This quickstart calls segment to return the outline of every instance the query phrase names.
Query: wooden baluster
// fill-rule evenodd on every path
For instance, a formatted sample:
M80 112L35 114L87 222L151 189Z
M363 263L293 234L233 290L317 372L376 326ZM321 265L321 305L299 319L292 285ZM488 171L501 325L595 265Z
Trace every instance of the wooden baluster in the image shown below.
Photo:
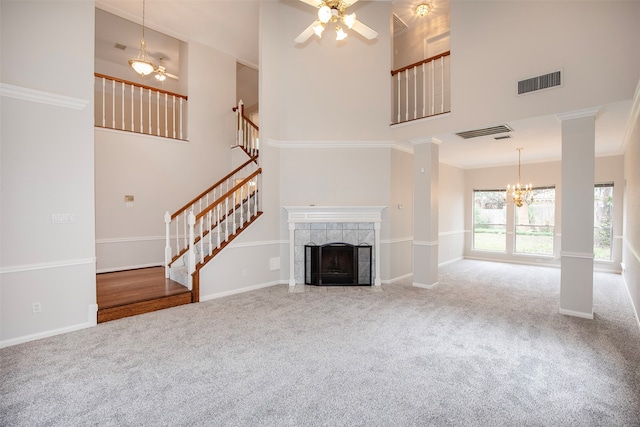
M164 100L164 111L165 131L165 137L168 137L168 117L167 113L168 105L168 95L169 94L165 93Z
M102 127L106 127L106 105L105 101L106 95L106 79L102 77Z
M219 203L216 207L217 213L217 248L219 249L221 245L221 226L222 228L221 217L220 212L221 206Z
M228 217L229 209L228 203L229 201L229 197L226 197L225 200L225 242L228 241L229 237Z
M440 112L443 113L444 111L444 56L440 58L441 68L441 107Z
M199 235L200 259L200 263L204 263L204 217L199 220Z
M208 251L208 255L211 255L213 251L212 237L213 225L213 210L209 210L207 214L208 225L207 229L208 231L207 237Z
M414 91L413 89L414 95L414 117L412 118L416 119L417 117L417 67L413 67L414 74L413 72L414 78Z
M189 245L188 256L187 254L189 260L188 265L188 286L189 290L192 290L192 275L195 270L196 259L194 246L195 242L195 216L192 211L188 213L189 237Z
M184 240L184 247L182 248L187 248L189 243L188 242L188 232L187 228L188 214L186 210L183 214L183 220L184 228L183 232Z
M180 124L180 129L179 136L182 141L183 137L183 119L182 115L183 111L183 98L180 98L179 104L180 110L179 112L180 116L179 122Z
M401 120L401 107L400 109L401 101L401 73L397 73L397 95L398 93L397 100L397 119L396 123L399 123Z
M180 245L180 240L179 235L180 237L180 232L179 215L175 218L176 234L176 254L180 253L181 250Z
M435 115L435 74L434 61L431 61L430 66L431 64L431 115Z
M152 101L152 95L151 90L148 90L148 118L149 122L148 133L150 136L153 132L152 131L152 104L151 99Z
M176 99L175 95L173 95L172 104L172 118L173 122L172 129L172 133L174 140L176 137Z
M236 222L236 207L238 202L237 199L236 195L237 191L234 191L232 197L232 203L233 201L232 210L232 220L233 230L232 234L235 234L236 232L237 227Z
M427 102L426 87L426 65L424 62L422 65L422 79L423 83L422 84L423 88L422 105L422 117L426 117L426 106Z
M135 87L132 83L131 88L131 131L134 132L135 130L135 119L134 121L135 115L134 101L135 93Z
M406 82L405 89L405 121L409 121L409 72L408 68L405 72L405 78Z
M143 89L144 88L140 87L140 133L144 133L143 117Z
M156 135L158 136L162 135L160 133L160 92L156 92L156 127L157 131Z
M122 100L121 104L122 108L122 130L125 130L125 107L124 109L125 101L125 85L124 83L120 83L121 85L121 92Z
M115 110L115 80L112 80L112 127L110 128L115 129L115 115L116 117Z

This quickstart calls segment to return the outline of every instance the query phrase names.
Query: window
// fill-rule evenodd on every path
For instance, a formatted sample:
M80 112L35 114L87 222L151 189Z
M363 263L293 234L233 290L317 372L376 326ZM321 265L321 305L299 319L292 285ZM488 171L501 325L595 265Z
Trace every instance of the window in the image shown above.
M506 217L505 190L474 190L474 214L473 237L473 249L497 251L506 252Z
M555 187L544 187L532 189L534 201L531 205L525 204L521 207L514 206L515 212L515 253L528 254L553 255L555 211Z
M612 221L613 201L613 183L605 183L601 184L596 184L594 190L594 254L596 260L610 260L612 255L611 246L613 235Z

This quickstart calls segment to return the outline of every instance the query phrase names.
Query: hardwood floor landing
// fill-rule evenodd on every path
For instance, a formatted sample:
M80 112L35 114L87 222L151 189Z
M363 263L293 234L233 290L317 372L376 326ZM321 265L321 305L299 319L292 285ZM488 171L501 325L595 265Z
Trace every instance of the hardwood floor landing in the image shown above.
M119 272L103 273L96 275L97 287L98 323L167 308L192 302L191 292L185 287L176 282L165 278L164 267L151 267L147 268Z

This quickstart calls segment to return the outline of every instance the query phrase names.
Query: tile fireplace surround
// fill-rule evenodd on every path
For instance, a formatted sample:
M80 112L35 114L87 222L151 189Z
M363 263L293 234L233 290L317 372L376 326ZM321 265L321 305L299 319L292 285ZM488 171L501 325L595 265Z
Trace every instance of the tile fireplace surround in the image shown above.
M285 206L284 208L288 213L289 235L289 287L304 283L304 245L311 243L319 245L337 242L348 243L356 245L363 243L373 246L374 286L381 286L380 269L380 234L382 219L382 212L386 206Z

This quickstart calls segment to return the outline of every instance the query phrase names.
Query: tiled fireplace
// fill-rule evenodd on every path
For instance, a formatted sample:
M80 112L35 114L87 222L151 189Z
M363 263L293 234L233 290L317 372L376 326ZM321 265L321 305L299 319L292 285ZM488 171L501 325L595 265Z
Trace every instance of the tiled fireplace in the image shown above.
M344 243L352 245L369 245L373 247L372 262L373 285L377 286L381 285L379 260L380 256L380 234L383 206L284 206L288 213L290 252L289 286L305 283L305 245L325 245L331 243Z

